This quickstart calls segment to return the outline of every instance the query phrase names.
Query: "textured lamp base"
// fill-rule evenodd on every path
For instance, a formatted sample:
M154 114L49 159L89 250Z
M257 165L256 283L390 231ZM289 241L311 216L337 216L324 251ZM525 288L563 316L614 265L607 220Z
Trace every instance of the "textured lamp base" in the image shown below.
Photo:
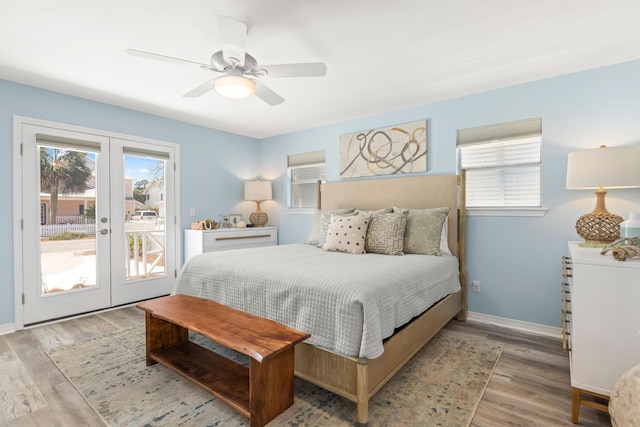
M620 239L620 225L625 219L606 210L604 199L606 192L602 191L595 192L597 199L596 207L593 212L581 216L576 223L576 233L586 241L579 246L586 247L603 247L612 242Z
M257 210L250 214L249 219L249 220L254 226L255 227L263 227L267 224L268 220L268 214L260 210L260 203L261 202L257 201Z

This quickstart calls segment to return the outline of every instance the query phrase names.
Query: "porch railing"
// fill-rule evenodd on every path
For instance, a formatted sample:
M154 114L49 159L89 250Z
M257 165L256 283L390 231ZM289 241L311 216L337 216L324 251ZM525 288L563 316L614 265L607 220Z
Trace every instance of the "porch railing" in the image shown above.
M164 266L165 252L165 234L164 230L126 230L125 253L128 254L128 259L125 263L126 269L126 279L130 280L161 275L165 272Z

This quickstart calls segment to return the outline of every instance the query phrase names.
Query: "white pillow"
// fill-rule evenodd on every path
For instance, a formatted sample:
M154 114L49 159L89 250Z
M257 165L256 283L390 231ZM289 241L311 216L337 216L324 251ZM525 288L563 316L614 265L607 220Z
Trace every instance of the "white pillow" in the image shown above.
M452 254L448 246L448 218L446 218L443 224L443 225L440 242L440 252L443 254L452 255Z

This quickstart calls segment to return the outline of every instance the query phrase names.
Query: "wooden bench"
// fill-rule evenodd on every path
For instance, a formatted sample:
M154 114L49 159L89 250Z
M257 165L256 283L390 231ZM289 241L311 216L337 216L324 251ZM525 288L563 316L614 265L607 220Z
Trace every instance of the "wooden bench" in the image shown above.
M276 322L246 313L209 300L185 295L174 295L138 303L137 307L146 312L146 366L159 362L215 396L249 418L251 427L262 427L293 404L294 382L294 345L311 336ZM188 331L196 332L223 346L244 354L250 357L250 367L247 368L188 340Z

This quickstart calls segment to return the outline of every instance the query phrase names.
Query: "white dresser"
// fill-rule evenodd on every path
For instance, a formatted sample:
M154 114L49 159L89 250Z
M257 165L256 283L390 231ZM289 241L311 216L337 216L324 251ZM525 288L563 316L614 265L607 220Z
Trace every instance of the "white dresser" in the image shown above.
M564 260L567 285L563 285L563 328L566 332L567 346L570 353L570 360L572 395L572 421L577 424L580 404L606 410L606 405L589 399L583 400L584 394L608 398L617 379L627 370L640 362L640 259L632 258L625 261L616 261L609 251L606 255L600 255L601 249L585 248L579 247L577 242L569 242L569 259Z
M250 227L246 228L225 228L213 230L185 230L185 262L194 256L202 253L227 250L277 245L277 227Z

